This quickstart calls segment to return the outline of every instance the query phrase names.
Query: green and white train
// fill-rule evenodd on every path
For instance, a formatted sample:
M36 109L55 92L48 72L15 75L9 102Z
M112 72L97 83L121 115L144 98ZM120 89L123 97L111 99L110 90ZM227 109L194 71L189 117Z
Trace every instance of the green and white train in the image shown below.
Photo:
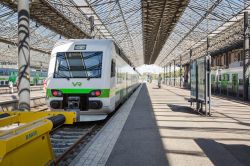
M18 70L15 68L0 68L0 87L6 87L8 86L10 81L13 82L13 85L16 85L17 81ZM45 80L47 76L47 71L44 70L44 71L39 70L31 69L31 74L30 72L31 77L30 82L31 85L41 85L43 84L43 80Z
M226 69L222 69L212 70L211 73L211 89L212 93L219 94L221 94L234 97L238 97L242 98L243 96L243 67L241 66L239 67L233 67ZM250 80L248 79L247 81L249 82L248 85L249 85L248 90L249 100L250 98Z
M109 113L110 113L132 93L139 85L139 73L132 67L130 65L119 49L112 40L107 40L103 39L99 40L93 39L73 39L69 40L62 40L57 43L52 51L48 72L46 96L48 105L52 111L75 111L78 115L78 121L92 121L105 119Z

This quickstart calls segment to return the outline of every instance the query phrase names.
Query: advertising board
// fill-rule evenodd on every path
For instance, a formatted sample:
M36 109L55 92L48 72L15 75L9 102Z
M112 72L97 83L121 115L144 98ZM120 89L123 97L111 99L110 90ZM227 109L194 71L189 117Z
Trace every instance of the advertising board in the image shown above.
M197 70L198 91L198 99L204 101L205 99L205 78L206 80L205 75L205 59L204 57L200 57L202 58L197 59L197 68L198 72Z
M197 63L195 59L194 61L192 61L190 66L190 70L191 74L190 72L191 78L191 98L197 99L196 98L196 93L197 95L196 89L197 91L196 80L196 67L197 67L196 63Z

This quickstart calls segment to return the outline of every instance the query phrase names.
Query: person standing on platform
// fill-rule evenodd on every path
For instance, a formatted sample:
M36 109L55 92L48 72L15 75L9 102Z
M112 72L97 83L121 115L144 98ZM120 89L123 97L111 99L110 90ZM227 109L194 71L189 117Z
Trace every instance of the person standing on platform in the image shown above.
M47 80L45 78L43 81L43 90L45 94L46 92L47 84Z
M13 94L14 92L13 82L11 81L9 81L9 85L10 93Z
M161 74L159 74L158 79L158 88L161 88L161 83L162 79Z

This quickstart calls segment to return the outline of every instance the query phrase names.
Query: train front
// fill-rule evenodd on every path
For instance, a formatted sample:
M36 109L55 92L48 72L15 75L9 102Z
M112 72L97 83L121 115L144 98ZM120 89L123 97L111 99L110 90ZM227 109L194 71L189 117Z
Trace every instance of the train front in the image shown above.
M92 121L105 119L110 109L109 93L107 81L103 75L102 70L106 66L103 62L104 54L107 51L105 46L103 44L89 40L70 40L68 41L64 41L56 45L52 52L48 74L46 95L47 97L47 103L51 109L57 111L61 110L66 111L74 111L78 113L78 121Z

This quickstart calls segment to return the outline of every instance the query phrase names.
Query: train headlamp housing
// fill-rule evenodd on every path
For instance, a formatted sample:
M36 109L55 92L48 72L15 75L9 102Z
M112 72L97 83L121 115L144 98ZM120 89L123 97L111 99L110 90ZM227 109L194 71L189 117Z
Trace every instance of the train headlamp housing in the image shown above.
M101 94L101 90L94 90L90 92L90 97L99 97Z
M62 97L63 95L61 91L59 90L51 90L52 95L55 97Z

